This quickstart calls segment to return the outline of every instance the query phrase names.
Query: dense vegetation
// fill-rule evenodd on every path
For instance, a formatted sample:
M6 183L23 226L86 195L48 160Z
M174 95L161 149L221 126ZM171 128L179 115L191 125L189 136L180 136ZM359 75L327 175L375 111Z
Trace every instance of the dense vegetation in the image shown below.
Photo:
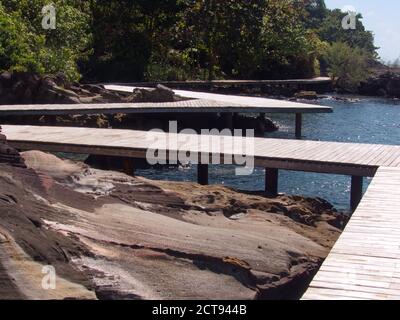
M41 8L49 2L45 0L0 0L0 70L32 71L42 73L64 72L71 79L87 78L93 80L158 80L233 78L271 78L308 77L329 72L347 85L348 80L343 79L343 66L356 63L364 70L366 59L375 59L376 55L372 33L365 30L359 15L356 30L343 30L341 22L346 14L338 10L328 10L323 0L99 0L82 1L76 0L53 0L57 13L56 30L44 30L41 25L42 17ZM365 72L357 69L356 84ZM348 59L347 54L356 54L355 58L344 63L343 59Z

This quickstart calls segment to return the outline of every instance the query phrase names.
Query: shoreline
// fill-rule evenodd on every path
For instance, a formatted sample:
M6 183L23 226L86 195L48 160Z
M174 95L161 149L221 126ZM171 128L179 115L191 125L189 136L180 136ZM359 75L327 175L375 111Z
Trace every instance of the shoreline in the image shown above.
M14 178L6 180L4 174L7 166L0 165L0 195L5 187L25 209L3 215L0 225L7 230L20 215L29 217L30 221L19 222L12 239L31 258L27 260L27 271L34 267L29 260L42 255L40 262L54 263L62 278L73 283L77 294L87 296L94 293L100 299L202 298L215 299L227 298L238 299L292 299L300 297L338 236L346 221L345 217L338 213L327 203L313 199L285 195L267 199L263 195L242 193L219 185L205 187L192 183L154 181L138 177L134 178L116 172L93 169L81 163L59 159L49 154L32 151L21 154L28 169L8 167L7 172ZM25 288L27 297L42 294L40 288ZM68 294L67 287L57 292L60 296ZM10 210L10 204L0 207L0 211ZM23 199L19 190L31 194ZM284 244L280 240L282 232L286 234ZM58 254L66 255L68 260L57 258ZM49 245L60 249L46 251ZM48 238L40 240L44 231ZM23 190L19 185L19 181L24 181ZM9 254L11 262L17 257ZM24 270L19 276L24 277Z

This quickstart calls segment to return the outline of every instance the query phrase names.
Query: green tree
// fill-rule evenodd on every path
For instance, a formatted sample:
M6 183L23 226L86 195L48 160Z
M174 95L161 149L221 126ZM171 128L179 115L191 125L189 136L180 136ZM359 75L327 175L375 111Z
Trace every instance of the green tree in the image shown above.
M314 68L315 58L319 55L318 51L319 45L316 37L313 31L305 27L302 19L306 14L304 2L300 1L280 0L268 0L264 10L263 25L262 31L260 35L262 43L262 53L260 66L258 76L262 78L269 77L281 78L290 77L306 77L314 75Z
M230 78L274 78L309 77L319 74L320 64L325 71L327 60L320 58L328 43L342 42L353 48L363 48L371 57L376 58L372 32L366 31L359 15L356 30L342 30L341 21L345 14L338 10L328 10L323 0L111 0L53 0L57 11L57 30L43 30L41 26L42 15L41 10L48 0L0 0L2 32L0 36L0 68L48 73L63 71L71 79L78 79L82 73L85 78L100 81L169 80Z
M23 71L40 72L44 72L42 65L37 61L39 54L35 48L37 44L44 42L44 39L30 32L23 22L21 16L17 13L7 13L4 9L0 2L0 70L8 70Z
M93 53L89 64L85 73L100 80L143 80L150 64L154 61L162 64L161 59L165 59L173 41L175 33L173 29L178 19L182 1L178 0L90 0L90 6L93 17L91 27L94 40Z
M205 65L211 78L217 73L223 76L240 78L259 77L263 78L268 77L304 76L313 75L315 59L318 47L314 32L306 29L302 21L302 16L306 13L304 3L288 0L257 0L253 1L241 0L193 0L191 5L187 7L187 11L184 15L185 20L182 24L183 39L189 39L187 42L188 46L200 50L200 56L206 57Z
M356 30L348 29L350 30L345 30L342 25L342 20L347 14L338 9L336 9L329 12L327 16L323 21L319 29L318 33L321 39L330 43L339 42L343 42L353 47L357 47L361 48L365 50L375 57L377 56L376 51L377 49L374 44L374 37L372 32L366 30L362 22L362 15L357 13L356 20Z
M1 0L1 14L4 25L8 25L8 35L2 33L2 39L11 39L15 39L14 43L15 51L8 57L12 57L8 64L1 63L0 68L5 69L15 69L23 71L32 71L42 73L49 73L64 72L71 80L75 80L79 79L80 75L77 64L88 56L90 47L89 16L87 12L88 7L84 2L71 0L54 0L53 3L56 9L57 15L57 22L55 31L51 29L47 30L42 28L42 8L49 3L44 0ZM2 40L0 46L0 50L4 50L7 40ZM10 28L9 22L16 25ZM23 52L17 48L24 47ZM16 36L13 32L19 33Z
M355 91L363 80L365 80L369 75L368 66L369 54L364 50L360 48L353 48L347 44L342 42L336 42L328 47L326 54L326 58L329 66L328 70L331 77L338 88L349 91Z
M302 0L304 1L300 1L304 5L306 12L306 13L303 17L304 25L309 29L315 29L315 30L319 29L324 20L328 14L329 10L327 8L324 0Z

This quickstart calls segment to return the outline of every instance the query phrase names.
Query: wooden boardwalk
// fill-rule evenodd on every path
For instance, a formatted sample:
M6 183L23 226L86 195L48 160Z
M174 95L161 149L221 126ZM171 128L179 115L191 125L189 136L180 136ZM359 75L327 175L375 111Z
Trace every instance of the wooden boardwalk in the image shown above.
M236 102L236 104L233 98L231 102L202 99L194 99L179 102L159 103L120 103L98 104L55 104L41 105L37 104L25 105L0 105L0 116L48 115L93 114L111 114L124 113L128 114L137 113L256 113L272 113L276 112L301 113L328 113L332 112L332 108L315 105L310 105L276 100L275 104L271 102L250 106Z
M210 136L200 139L195 135L168 133L160 133L129 130L81 128L18 126L10 126L4 125L3 131L12 146L24 150L36 149L45 151L117 156L131 158L146 158L146 154L149 149L164 151L169 155L179 151L197 153L200 157L193 164L199 163L202 155L213 156L215 150L221 150L221 158L225 155L245 155L252 158L256 166L266 167L266 190L274 195L278 192L278 169L346 175L352 176L351 205L352 209L356 208L362 196L362 177L371 177L375 175L377 169L382 166L389 167L400 167L400 146L377 145L293 140L221 136ZM200 165L199 182L205 184L208 180L205 165ZM242 150L236 151L237 146L242 146ZM159 141L156 149L155 141Z
M184 101L165 103L121 103L99 104L60 104L38 105L34 104L28 105L0 105L0 116L41 116L46 115L50 116L96 114L116 114L120 113L129 114L152 114L175 113L213 113L228 114L227 121L227 127L234 127L234 115L240 113L265 115L265 113L292 113L296 114L295 123L295 133L297 138L302 137L302 114L307 113L331 113L333 108L315 105L285 101L261 98L217 95L202 93L204 94L187 91L179 91L178 94L192 99ZM126 92L132 92L134 87L106 86L111 90Z
M160 151L166 150L166 157L175 159L174 150L195 152L208 157L215 153L215 144L219 145L218 149L222 151L221 158L225 155L243 154L254 158L256 166L264 166L266 170L266 191L276 194L278 185L278 169L340 174L352 176L352 208L357 208L347 226L304 295L303 300L326 299L400 299L400 146L377 145L259 138L219 136L207 136L201 140L197 139L197 135L123 130L51 127L13 126L6 126L2 129L10 144L16 148L26 150L35 149L45 151L78 153L131 158L145 158L149 148ZM362 176L374 176L373 180L361 202ZM199 182L204 184L208 182L207 170L208 165L198 164ZM240 145L245 147L239 151L234 148Z
M315 77L317 78L305 79L297 79L275 80L220 80L204 81L200 80L186 81L172 81L150 82L140 82L125 84L126 85L138 87L154 87L160 84L174 88L179 87L206 87L247 86L275 86L296 85L300 86L302 85L306 86L311 85L330 85L333 81L328 77Z
M116 156L138 157L145 158L146 150L154 146L154 142L157 138L161 146L165 146L168 141L178 141L177 148L183 151L211 154L214 147L211 143L217 144L224 154L235 155L234 147L238 145L244 145L245 155L255 158L256 163L270 168L337 174L368 176L373 176L380 166L395 167L400 167L400 146L395 146L329 142L260 138L217 136L210 136L198 143L187 144L194 135L170 133L163 133L115 129L102 129L67 127L17 126L2 125L3 131L11 145L23 149L32 149L37 148L52 151L72 152ZM245 146L254 145L246 150ZM169 147L168 151L176 151Z
M396 300L400 299L400 168L394 168L380 167L356 211L354 213L346 228L328 256L303 297L304 300L328 300L351 299Z
M233 112L248 113L332 113L332 108L323 106L274 99L247 96L227 95L201 92L178 90L174 90L175 94L188 98L205 100L218 102L227 106L241 106L243 111L235 111ZM120 92L130 93L138 87L115 85L105 85L104 87L109 90Z
M239 104L245 107L243 111L236 111L236 113L260 113L261 116L265 116L265 113L293 113L296 115L295 120L295 134L297 138L301 138L302 134L302 118L304 113L329 113L333 111L332 108L310 104L301 103L260 97L244 96L218 94L202 92L174 90L175 94L188 98L220 102L228 105L235 104ZM132 93L135 88L147 89L147 88L122 85L103 85L106 89L118 92Z

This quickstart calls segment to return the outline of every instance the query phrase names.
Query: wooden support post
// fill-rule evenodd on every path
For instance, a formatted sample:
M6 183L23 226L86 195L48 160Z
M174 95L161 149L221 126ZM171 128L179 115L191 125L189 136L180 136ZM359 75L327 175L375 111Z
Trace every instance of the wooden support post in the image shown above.
M232 113L232 126L231 124L232 135L234 132L236 122L237 124L237 120L238 114L236 113Z
M57 116L55 115L50 115L46 117L45 117L48 124L48 125L52 126L56 126L57 124Z
M134 176L134 159L132 158L124 158L123 161L123 167L124 173L130 176Z
M234 124L234 114L232 113L229 113L225 114L225 125L227 129L233 130Z
M363 186L363 177L357 176L352 176L351 181L351 197L350 204L352 212L354 212L357 208L362 198Z
M300 113L296 113L295 128L295 132L296 138L299 138L299 140L302 136L302 114Z
M278 169L265 168L265 191L269 194L273 196L276 196L278 193L278 178L279 174Z
M198 183L201 185L208 185L209 181L208 180L208 164L198 164Z
M113 161L111 160L114 159L110 156L105 156L105 170L111 170L113 169L112 164Z

